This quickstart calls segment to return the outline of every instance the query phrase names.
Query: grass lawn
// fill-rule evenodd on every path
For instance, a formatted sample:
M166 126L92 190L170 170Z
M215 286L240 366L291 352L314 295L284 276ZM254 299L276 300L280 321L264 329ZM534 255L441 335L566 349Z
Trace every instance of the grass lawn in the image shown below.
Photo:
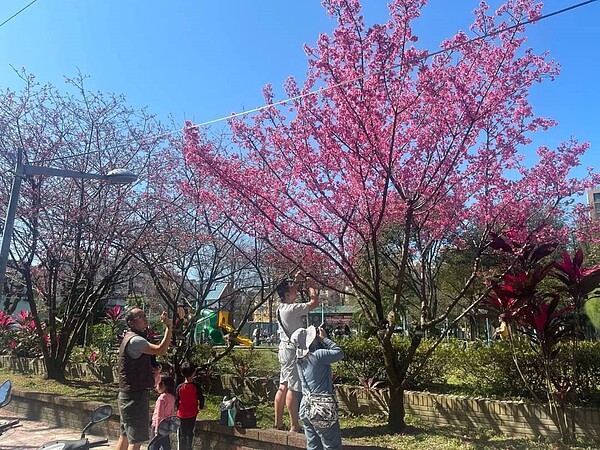
M388 432L384 416L368 415L370 416L341 416L342 435L345 441L370 445L388 449L427 450L489 449L518 450L524 449L543 450L561 450L571 449L578 450L599 448L599 444L577 442L567 445L542 439L535 440L510 438L493 434L484 430L467 430L450 427L434 427L421 423L414 417L406 417L410 427L402 434ZM90 380L70 380L64 384L34 376L11 373L0 369L0 381L10 379L15 387L87 400L108 403L116 409L117 388L115 384L104 384ZM218 405L221 399L216 396L207 396L207 405L198 417L206 419L217 419L220 415ZM272 404L257 406L258 427L269 428L273 422Z

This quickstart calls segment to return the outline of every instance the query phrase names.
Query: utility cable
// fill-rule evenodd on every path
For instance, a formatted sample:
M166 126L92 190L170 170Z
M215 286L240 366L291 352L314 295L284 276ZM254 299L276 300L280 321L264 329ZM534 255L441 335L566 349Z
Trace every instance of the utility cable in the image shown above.
M377 75L380 71L366 74L306 93L237 113L233 113L226 116L199 123L194 123L190 125L160 134L147 137L140 140L131 140L111 147L107 147L106 150L110 150L119 148L134 142L138 143L163 138L188 129L198 128L224 121L241 116L246 116L249 114L262 111L268 108L282 105L332 89L338 88L373 75ZM434 56L451 51L455 50L465 45L492 37L496 36L507 31L549 18L594 3L599 0L587 0L571 6L521 22L515 24L507 27L492 31L481 36L478 36L461 43L433 52L427 54L418 58L410 63L422 61ZM384 70L394 69L399 67L403 64L395 64ZM33 0L30 4L34 3L37 0Z
M465 45L492 37L510 30L536 22L598 1L599 0L588 0L578 4L522 22L516 24L508 27L496 30L481 36L476 37L461 43L422 56L410 62L413 63L428 59L433 56L455 50ZM227 116L188 126L181 129L182 130L209 125L218 122L231 119L237 116L243 116L269 108L280 105L314 95L324 91L340 87L379 73L382 71L377 71L340 82L336 84L303 94L258 107L238 113L234 113ZM154 137L165 137L180 130L180 129ZM396 64L382 70L399 68L403 64Z
M32 0L30 3L17 12L7 19L1 23L0 22L0 27L1 27L14 18L26 9L35 3L38 0Z

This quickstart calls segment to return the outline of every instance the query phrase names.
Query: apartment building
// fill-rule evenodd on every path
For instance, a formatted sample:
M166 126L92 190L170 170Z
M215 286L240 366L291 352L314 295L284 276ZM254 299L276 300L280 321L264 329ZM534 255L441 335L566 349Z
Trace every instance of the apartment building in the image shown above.
M592 219L596 220L600 220L600 189L595 189L593 190L588 190L587 194L588 200L588 204L591 208L590 212Z

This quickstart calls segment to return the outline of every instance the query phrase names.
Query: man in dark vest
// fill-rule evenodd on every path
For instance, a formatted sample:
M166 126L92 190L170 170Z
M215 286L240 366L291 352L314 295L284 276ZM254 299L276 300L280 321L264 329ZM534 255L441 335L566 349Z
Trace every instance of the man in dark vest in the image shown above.
M160 344L153 344L147 341L148 321L146 315L140 308L134 308L126 315L125 319L129 330L125 335L120 346L118 367L119 373L119 386L118 403L121 420L121 435L114 450L139 450L142 443L149 439L149 391L155 387L155 376L160 370L160 366L153 368L152 357L166 354L171 340L172 330L172 322L164 311L160 318L166 328L164 336Z

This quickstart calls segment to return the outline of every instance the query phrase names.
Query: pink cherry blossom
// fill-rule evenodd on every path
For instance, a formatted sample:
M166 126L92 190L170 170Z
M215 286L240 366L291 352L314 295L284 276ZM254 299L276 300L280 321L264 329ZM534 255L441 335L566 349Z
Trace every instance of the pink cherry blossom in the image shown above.
M533 155L529 148L537 135L556 125L552 119L538 116L528 97L533 86L559 75L559 65L546 54L526 47L526 26L503 29L541 15L541 4L531 0L510 0L493 12L481 1L469 33L461 31L439 44L444 51L428 58L437 49L421 49L411 27L426 1L417 0L391 0L389 22L366 27L358 0L324 0L323 5L338 24L332 35L321 34L314 46L307 45L308 70L303 84L290 77L284 85L286 97L292 99L277 107L273 86L266 86L263 93L267 107L252 115L234 115L229 122L233 141L227 145L214 141L191 123L186 123L184 153L202 187L185 186L190 198L209 202L235 222L242 231L269 243L280 256L313 272L329 274L318 281L356 295L366 316L374 328L386 329L389 310L404 311L406 295L414 295L421 306L416 321L420 330L430 329L444 321L479 274L479 258L493 239L492 233L531 243L566 242L574 228L574 221L559 219L576 217L579 233L595 230L582 208L574 208L572 199L600 182L599 174L578 178L570 173L589 146L571 139L552 149L541 145ZM448 248L464 248L466 243L474 249L473 272L446 310L435 310L436 273ZM399 387L408 370L388 356L386 364L392 386ZM380 337L385 355L393 355L390 331ZM390 410L390 426L403 428L403 414ZM492 39L471 39L496 32ZM384 295L392 289L394 301ZM390 389L395 397L402 389Z

